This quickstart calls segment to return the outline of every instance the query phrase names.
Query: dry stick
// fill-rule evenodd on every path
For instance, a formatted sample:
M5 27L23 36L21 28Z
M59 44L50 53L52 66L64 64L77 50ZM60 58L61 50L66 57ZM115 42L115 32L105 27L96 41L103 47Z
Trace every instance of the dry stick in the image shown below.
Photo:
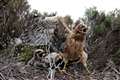
M62 24L65 29L70 33L72 33L72 32L65 23L66 22L62 22L64 21L60 19L57 20L61 23L59 24Z
M77 78L77 76L75 76L66 72L67 71L63 71L65 74L70 76L74 78Z
M109 67L114 71L119 75L120 75L120 73L116 68L112 66ZM114 65L115 67L114 63L113 64L110 60L111 65Z
M76 78L80 76L76 76L63 71L66 75L68 75L73 78ZM91 77L87 75L86 78L86 80L91 80Z
M109 69L111 65L107 66L102 72L102 74L108 69Z
M0 75L2 78L2 80L6 80L6 79L2 73L0 73Z
M116 80L119 80L119 75L114 75L116 76Z
M0 71L4 70L5 69L9 67L7 66L5 66L1 68Z
M18 78L21 78L19 79L25 80L25 78L18 76Z
M117 73L119 76L120 74L120 72L116 69L112 67L110 68Z

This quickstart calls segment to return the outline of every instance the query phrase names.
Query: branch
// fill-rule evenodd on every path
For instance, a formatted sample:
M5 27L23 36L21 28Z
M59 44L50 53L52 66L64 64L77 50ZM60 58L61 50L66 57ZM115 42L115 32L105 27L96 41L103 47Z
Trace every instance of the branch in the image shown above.
M58 18L59 23L70 33L72 33L72 31L71 31L63 20L62 18Z
M111 69L117 73L119 76L120 74L120 73L117 69L112 67Z
M0 73L0 77L1 75L2 80L6 80L6 79L2 73Z

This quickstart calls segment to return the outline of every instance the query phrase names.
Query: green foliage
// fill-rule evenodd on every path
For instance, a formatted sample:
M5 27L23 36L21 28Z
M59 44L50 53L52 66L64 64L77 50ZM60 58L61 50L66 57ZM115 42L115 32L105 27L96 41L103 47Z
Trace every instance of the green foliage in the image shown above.
M49 14L48 12L44 12L43 15L45 17L51 17L56 16L57 12L54 12Z
M30 59L32 58L33 53L31 52L33 52L31 47L26 46L24 47L23 47L21 52L19 56L19 60L22 61L26 62Z
M39 11L35 9L31 12L31 15L37 16L41 16L43 14L39 13Z
M21 55L18 55L19 60L24 62L28 62L28 60L30 60L32 58L33 54L33 50L36 49L41 49L45 50L49 47L47 45L43 45L35 46L24 45L20 45L16 48L19 48L19 51L15 54L19 53Z
M120 30L120 16L116 17L112 20L112 30Z
M29 6L27 2L27 0L3 0L1 1L0 2L0 46L6 48L8 45L11 39L16 38L14 37L19 37L23 31L24 30L25 18L25 14L26 16L29 11Z
M94 69L97 68L95 69L100 68L98 69L102 68L103 66L101 68L101 64L102 65L106 65L107 60L113 59L111 60L114 61L115 64L119 66L120 64L120 40L119 42L120 38L119 36L120 30L120 10L116 9L106 14L105 13L104 11L99 11L95 8L94 7L92 8L87 9L86 13L85 18L87 21L85 21L89 24L87 25L90 25L91 29L88 35L87 36L88 39L86 40L89 46L88 46L90 50L89 50L91 54L90 57L92 62L93 59L93 65L96 65L96 67L94 67ZM95 63L94 60L94 59L96 59ZM94 54L95 53L97 54ZM106 58L108 59L105 59Z
M111 27L112 17L108 15L105 17L105 21L104 22L106 27Z
M91 31L94 36L96 36L105 35L102 33L104 33L111 28L111 26L113 18L112 14L114 13L105 14L103 11L98 11L96 7L92 7L92 8L87 9L85 14L86 18L88 21L88 23L91 23L91 30L93 31Z
M86 9L85 16L87 16L88 20L92 20L98 15L98 11L96 7L94 7Z
M104 23L99 24L101 25L96 25L95 28L94 32L97 34L103 33L105 30L105 28Z

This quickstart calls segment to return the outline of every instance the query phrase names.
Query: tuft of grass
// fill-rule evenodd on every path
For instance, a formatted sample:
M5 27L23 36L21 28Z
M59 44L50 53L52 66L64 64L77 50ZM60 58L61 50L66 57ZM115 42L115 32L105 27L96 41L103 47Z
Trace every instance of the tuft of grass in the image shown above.
M18 47L19 49L17 53L19 52L18 58L19 60L24 62L27 63L33 56L33 50L36 49L41 49L45 50L49 47L47 45L43 45L35 46L23 45L19 45Z
M19 56L19 60L21 61L28 62L32 57L33 53L31 52L33 52L31 47L27 47L29 46L25 47L27 46L23 47Z

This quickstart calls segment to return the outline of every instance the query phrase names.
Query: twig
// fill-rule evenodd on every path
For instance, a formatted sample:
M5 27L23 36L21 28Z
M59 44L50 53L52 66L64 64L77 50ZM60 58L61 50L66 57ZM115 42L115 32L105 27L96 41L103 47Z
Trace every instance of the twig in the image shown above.
M119 76L120 74L120 72L115 68L111 67L112 70L115 71Z
M0 73L0 75L2 78L2 80L6 80L6 79L2 73Z
M9 65L7 66L5 66L0 69L0 71L1 71L9 67Z
M65 74L74 78L77 78L77 76L70 74L65 71L62 72L65 73Z
M116 80L119 80L119 75L114 75L116 76Z
M111 65L108 65L102 72L102 74L108 69L109 69Z

